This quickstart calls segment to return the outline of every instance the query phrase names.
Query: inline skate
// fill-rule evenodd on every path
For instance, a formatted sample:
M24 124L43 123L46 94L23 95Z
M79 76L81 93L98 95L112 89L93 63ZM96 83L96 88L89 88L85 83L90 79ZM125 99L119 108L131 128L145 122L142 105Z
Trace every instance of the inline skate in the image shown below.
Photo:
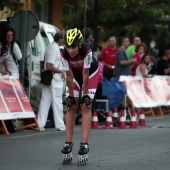
M78 166L86 164L88 160L88 154L87 154L89 151L89 147L88 143L82 143L81 141L80 146L80 148L78 152Z
M65 144L62 150L60 151L63 153L62 158L62 163L63 165L68 164L70 164L72 161L72 151L73 143L71 142L65 142Z

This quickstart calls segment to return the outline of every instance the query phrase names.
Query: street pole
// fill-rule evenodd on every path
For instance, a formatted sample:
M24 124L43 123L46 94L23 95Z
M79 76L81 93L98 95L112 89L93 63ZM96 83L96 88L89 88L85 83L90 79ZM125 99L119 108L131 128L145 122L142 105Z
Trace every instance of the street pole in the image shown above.
M94 9L95 14L94 15L94 56L97 60L97 51L98 37L98 0L95 0Z

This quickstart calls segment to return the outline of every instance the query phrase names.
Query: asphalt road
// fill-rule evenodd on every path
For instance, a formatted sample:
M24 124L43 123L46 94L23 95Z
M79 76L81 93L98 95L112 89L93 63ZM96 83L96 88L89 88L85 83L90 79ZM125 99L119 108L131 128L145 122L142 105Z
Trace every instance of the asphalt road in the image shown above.
M46 131L41 132L37 132L33 130L29 130L19 131L8 136L0 133L0 170L68 170L74 170L78 169L85 170L170 170L170 114L162 117L155 116L155 118L151 117L147 117L146 120L147 126L134 129L92 129L89 142L90 147L89 160L87 164L83 166L77 166L77 154L81 137L81 126L77 125L75 128L73 154L73 160L71 165L61 165L61 150L65 141L65 132L59 132L54 129L46 129Z

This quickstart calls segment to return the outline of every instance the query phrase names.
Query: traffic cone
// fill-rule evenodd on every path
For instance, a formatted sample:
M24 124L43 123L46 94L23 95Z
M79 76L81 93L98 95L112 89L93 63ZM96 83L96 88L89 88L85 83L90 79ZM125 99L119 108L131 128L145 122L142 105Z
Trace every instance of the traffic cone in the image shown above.
M118 113L116 108L113 109L112 118L112 122L114 127L117 127L118 125Z
M124 111L122 111L120 115L120 117L119 126L117 127L122 128L126 128L126 119Z
M139 118L138 125L142 126L146 126L145 115L143 109L141 109Z
M135 109L132 109L132 111L130 123L130 128L137 128L137 123Z
M91 127L92 129L96 129L99 128L98 118L97 113L98 112L94 111L92 119Z
M112 122L112 118L110 110L108 113L107 111L106 123L104 128L113 128Z

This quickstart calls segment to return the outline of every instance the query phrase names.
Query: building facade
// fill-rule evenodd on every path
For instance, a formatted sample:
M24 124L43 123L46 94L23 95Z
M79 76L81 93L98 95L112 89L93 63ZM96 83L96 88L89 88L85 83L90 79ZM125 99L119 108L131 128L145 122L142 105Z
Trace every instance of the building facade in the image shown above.
M63 30L64 27L62 23L62 19L65 14L71 14L76 11L75 10L77 2L77 0L48 0L43 4L37 3L37 1L35 0L20 0L20 2L14 3L14 9L15 11L24 10L29 10L35 13L39 19L41 21L49 23L54 25L60 29L61 30ZM3 11L0 11L0 19L6 19L9 14L9 8L7 7L5 7Z

